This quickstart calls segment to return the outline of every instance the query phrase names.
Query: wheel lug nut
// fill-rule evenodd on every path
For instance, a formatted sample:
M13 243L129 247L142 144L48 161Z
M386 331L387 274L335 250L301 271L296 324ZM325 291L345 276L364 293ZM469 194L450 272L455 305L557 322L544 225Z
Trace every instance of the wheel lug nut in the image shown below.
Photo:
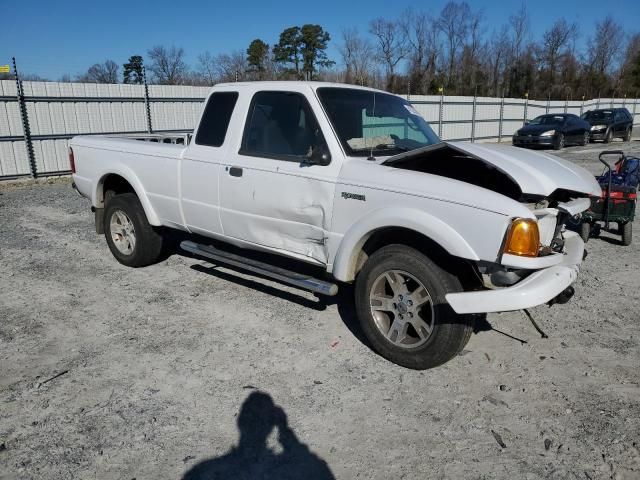
M413 317L413 313L409 312L408 314L411 319Z
M401 295L399 295L399 300L402 301L403 300L403 296Z

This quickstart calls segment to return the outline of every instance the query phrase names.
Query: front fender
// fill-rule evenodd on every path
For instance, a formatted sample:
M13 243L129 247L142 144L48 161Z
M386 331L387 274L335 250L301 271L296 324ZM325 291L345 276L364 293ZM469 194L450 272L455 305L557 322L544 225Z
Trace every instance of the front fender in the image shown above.
M160 220L150 202L143 186L139 179L132 169L122 164L110 165L108 170L103 170L95 178L99 179L94 184L92 189L93 195L91 200L93 205L97 208L104 208L103 200L104 196L103 188L104 182L107 176L112 174L119 175L131 185L142 205L149 223L155 226L162 226Z
M405 207L392 207L380 209L370 213L349 228L341 240L333 265L332 274L339 281L350 281L354 280L356 263L360 252L365 243L374 232L383 228L394 227L405 228L424 235L435 242L452 255L472 260L479 260L478 255L461 234L439 218L421 210Z

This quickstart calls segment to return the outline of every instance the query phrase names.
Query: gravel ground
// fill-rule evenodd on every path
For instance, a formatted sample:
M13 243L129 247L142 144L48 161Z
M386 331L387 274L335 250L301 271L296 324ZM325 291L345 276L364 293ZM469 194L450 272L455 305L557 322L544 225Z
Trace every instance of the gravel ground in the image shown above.
M199 474L223 473L215 478L418 478L555 479L640 478L640 369L638 240L629 247L621 247L610 233L592 240L570 304L532 309L533 316L550 338L541 338L521 312L492 314L461 355L441 368L422 372L403 369L380 358L358 339L348 290L332 303L324 304L312 295L221 267L211 268L199 260L175 255L154 266L132 270L117 263L94 230L88 203L70 189L67 178L52 182L0 185L0 478L96 479L198 478ZM596 155L603 145L568 148L560 154L598 174ZM640 142L613 144L640 153ZM271 477L258 474L267 468Z

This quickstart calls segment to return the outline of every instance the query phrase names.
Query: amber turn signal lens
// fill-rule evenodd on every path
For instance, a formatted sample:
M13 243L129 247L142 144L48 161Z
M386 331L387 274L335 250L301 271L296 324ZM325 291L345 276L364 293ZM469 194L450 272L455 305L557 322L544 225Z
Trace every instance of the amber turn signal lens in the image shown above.
M517 219L512 222L507 235L504 252L509 254L530 257L537 257L540 245L540 239L537 221L530 219Z

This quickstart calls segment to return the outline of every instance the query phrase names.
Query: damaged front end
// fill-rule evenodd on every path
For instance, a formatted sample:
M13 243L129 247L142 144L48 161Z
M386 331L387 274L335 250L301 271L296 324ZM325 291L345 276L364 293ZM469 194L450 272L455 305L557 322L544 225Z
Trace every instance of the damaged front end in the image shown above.
M502 146L444 142L390 158L383 164L396 168L412 170L465 182L500 194L527 207L531 214L526 217L511 218L495 260L480 260L475 265L484 290L447 294L447 300L457 313L483 313L524 309L546 303L564 303L573 295L572 284L575 280L584 255L584 244L578 234L567 229L566 225L572 219L577 220L582 212L588 209L590 204L589 196L600 190L590 174L581 168L556 157Z

